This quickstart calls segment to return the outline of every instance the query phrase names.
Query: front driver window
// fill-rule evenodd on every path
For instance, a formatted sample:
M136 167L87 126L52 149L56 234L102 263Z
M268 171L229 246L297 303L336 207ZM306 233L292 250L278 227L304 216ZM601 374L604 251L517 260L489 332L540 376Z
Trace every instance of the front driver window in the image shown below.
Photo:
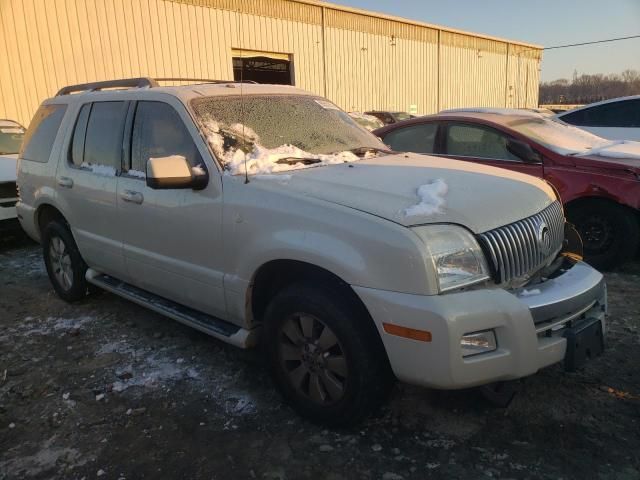
M146 166L149 159L176 155L185 157L190 164L194 167L202 163L201 157L191 136L177 112L168 104L160 102L143 101L138 103L136 110L133 129L131 152L131 166L130 171L146 173Z
M384 142L395 151L421 153L426 154L434 152L434 146L438 125L435 123L426 123L397 129L390 132L384 137Z
M517 161L521 161L518 157L509 152L506 147L507 137L491 128L487 127L472 125L450 125L447 130L446 141L447 154L457 156L484 158L498 160Z

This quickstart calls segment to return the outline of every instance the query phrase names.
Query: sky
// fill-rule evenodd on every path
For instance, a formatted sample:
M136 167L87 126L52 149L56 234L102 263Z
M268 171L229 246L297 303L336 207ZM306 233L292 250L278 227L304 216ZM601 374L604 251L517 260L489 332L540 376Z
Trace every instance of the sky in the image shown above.
M640 35L640 0L409 0L329 0L338 4L375 11L458 29L541 45L546 47L635 35ZM577 69L578 74L619 73L627 69L640 70L640 38L617 42L545 51L543 57L541 76L542 82L561 78L571 78Z

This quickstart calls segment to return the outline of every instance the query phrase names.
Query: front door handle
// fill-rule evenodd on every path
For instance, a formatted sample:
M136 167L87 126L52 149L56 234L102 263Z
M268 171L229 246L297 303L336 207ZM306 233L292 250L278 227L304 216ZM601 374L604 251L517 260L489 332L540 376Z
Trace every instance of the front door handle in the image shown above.
M123 201L131 203L140 204L144 203L143 202L144 197L143 197L142 193L134 191L128 190L126 190L121 193L121 197Z
M59 177L57 182L59 186L66 188L72 188L74 183L72 179L68 177Z

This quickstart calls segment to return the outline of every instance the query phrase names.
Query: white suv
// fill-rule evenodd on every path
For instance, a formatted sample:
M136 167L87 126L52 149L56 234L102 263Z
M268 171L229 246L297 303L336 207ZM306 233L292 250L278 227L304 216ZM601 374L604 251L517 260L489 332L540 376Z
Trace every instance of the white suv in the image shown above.
M25 132L24 128L18 123L12 120L0 119L0 232L18 227L15 205L17 201L16 180L16 172L18 153L22 143Z
M579 260L566 239L562 207L552 187L534 177L464 162L392 152L330 101L293 87L224 83L162 88L149 78L68 87L43 103L30 128L19 166L19 215L24 229L42 244L48 274L57 293L68 302L84 298L91 283L239 347L251 347L261 342L276 385L298 412L321 423L342 424L357 421L382 402L394 379L439 389L457 389L517 379L562 360L570 370L602 351L607 294L602 275Z

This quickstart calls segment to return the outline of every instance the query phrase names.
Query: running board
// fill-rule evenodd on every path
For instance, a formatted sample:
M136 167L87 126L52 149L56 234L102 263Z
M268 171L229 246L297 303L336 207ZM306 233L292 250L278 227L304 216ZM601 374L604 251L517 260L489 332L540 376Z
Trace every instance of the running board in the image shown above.
M86 273L86 280L90 283L133 302L221 340L241 348L248 348L256 345L256 330L248 330L215 317L174 302L92 269L88 269Z

